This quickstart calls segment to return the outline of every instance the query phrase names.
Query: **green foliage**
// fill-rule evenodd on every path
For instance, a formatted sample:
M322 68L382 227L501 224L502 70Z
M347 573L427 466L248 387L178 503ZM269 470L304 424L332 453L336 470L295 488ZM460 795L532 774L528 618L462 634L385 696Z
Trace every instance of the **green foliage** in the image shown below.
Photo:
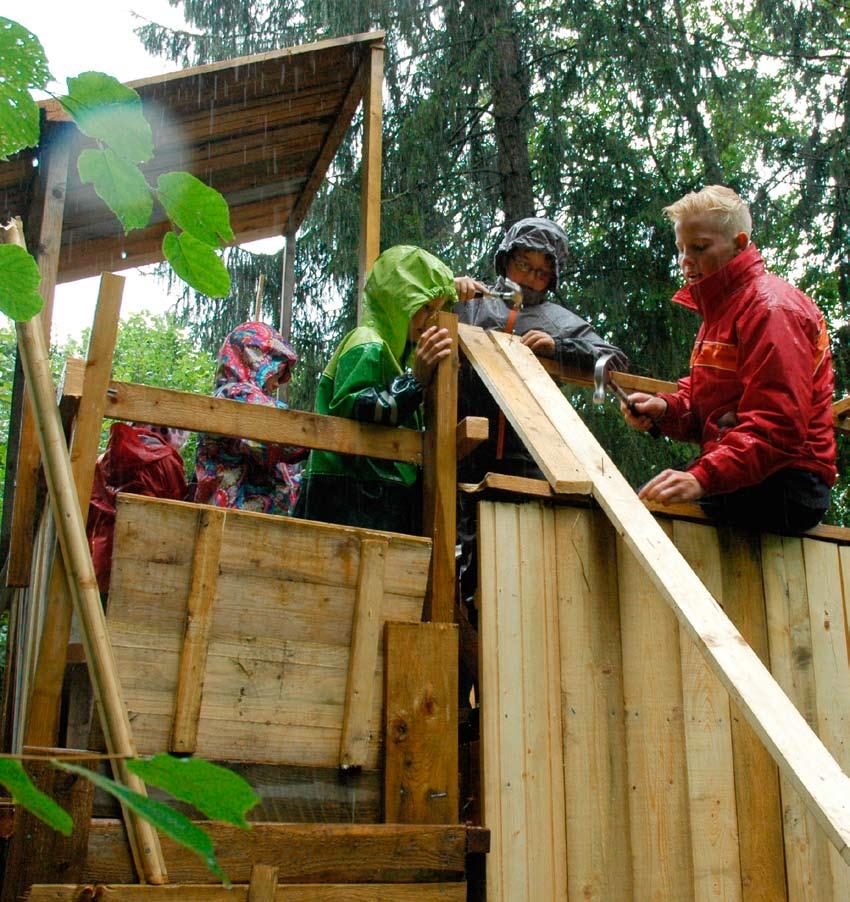
M19 245L0 245L0 309L16 320L24 321L30 319L40 311L44 302L38 290L41 278L36 261Z
M183 232L178 235L172 232L167 232L164 237L162 246L164 255L178 276L204 294L214 297L226 296L230 289L230 275L221 260L209 245L198 239L188 232Z
M72 833L73 822L70 816L48 796L43 793L34 786L20 761L11 759L0 759L0 784L6 787L15 803L22 806L48 825L68 836Z
M153 199L146 179L136 165L119 156L110 148L103 150L88 148L80 153L77 163L81 183L92 183L97 194L117 216L123 225L125 234L134 229L143 228L148 224L153 210Z
M250 825L245 819L245 814L259 802L259 798L247 782L231 771L201 759L191 758L179 758L165 754L159 754L150 759L128 760L128 769L149 784L164 790L174 797L190 804L210 818L226 822L250 830Z
M234 240L234 235L230 225L228 206L221 195L190 174L183 172L171 172L159 177L157 185L157 197L172 222L205 244L212 246Z
M43 89L51 78L43 48L39 40L31 33L16 22L0 16L0 159L4 159L21 148L35 145L38 141L40 124L38 107L30 93L30 89Z
M229 887L231 883L218 863L211 838L184 815L164 804L135 792L109 778L82 767L65 762L53 760L53 764L60 769L83 776L100 788L118 799L124 806L145 819L155 828L198 855L210 871L217 876Z
M88 71L68 80L69 95L60 98L60 102L72 116L80 131L110 148L120 157L128 162L141 163L150 160L154 152L151 128L142 112L141 100L136 92L113 77L100 72Z

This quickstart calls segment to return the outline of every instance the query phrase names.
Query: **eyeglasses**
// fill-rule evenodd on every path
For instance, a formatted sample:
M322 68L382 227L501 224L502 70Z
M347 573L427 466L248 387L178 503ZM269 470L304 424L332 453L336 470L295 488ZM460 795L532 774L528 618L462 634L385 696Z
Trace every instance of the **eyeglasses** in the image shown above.
M554 272L549 269L536 268L523 259L517 258L511 258L511 262L516 269L521 273L531 276L542 281L550 282L554 276Z

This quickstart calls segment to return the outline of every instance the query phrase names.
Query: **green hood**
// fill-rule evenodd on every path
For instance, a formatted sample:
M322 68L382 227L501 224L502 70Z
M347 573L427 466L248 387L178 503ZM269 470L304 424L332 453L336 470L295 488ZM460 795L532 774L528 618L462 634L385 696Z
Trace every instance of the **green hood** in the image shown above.
M452 273L440 260L426 251L414 246L398 245L388 249L378 257L366 282L362 308L362 326L374 329L386 343L397 362L401 360L408 338L408 322L418 310L436 297L446 297L449 305L457 300Z

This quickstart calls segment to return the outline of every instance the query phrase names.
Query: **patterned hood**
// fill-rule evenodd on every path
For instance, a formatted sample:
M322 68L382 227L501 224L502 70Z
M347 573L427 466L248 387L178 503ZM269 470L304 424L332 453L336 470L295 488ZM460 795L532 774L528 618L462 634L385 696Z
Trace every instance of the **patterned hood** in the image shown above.
M261 322L246 322L236 327L226 338L218 354L218 364L215 376L215 395L222 396L222 389L238 383L250 385L261 393L266 394L265 386L271 376L276 375L280 385L291 379L291 371L299 358L277 330Z

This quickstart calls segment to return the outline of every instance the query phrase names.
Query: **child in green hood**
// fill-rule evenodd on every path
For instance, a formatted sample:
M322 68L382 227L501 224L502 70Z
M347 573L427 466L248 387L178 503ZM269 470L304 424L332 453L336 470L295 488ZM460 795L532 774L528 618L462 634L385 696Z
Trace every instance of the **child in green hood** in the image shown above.
M390 248L377 258L365 285L361 324L344 338L320 378L315 408L318 413L355 419L360 421L417 429L423 428L420 408L425 390L437 363L451 353L451 340L447 331L428 323L446 301L454 302L457 297L451 271L433 255L417 247L400 245ZM421 504L417 466L411 464L315 450L310 455L295 510L296 517L412 534L421 531Z

